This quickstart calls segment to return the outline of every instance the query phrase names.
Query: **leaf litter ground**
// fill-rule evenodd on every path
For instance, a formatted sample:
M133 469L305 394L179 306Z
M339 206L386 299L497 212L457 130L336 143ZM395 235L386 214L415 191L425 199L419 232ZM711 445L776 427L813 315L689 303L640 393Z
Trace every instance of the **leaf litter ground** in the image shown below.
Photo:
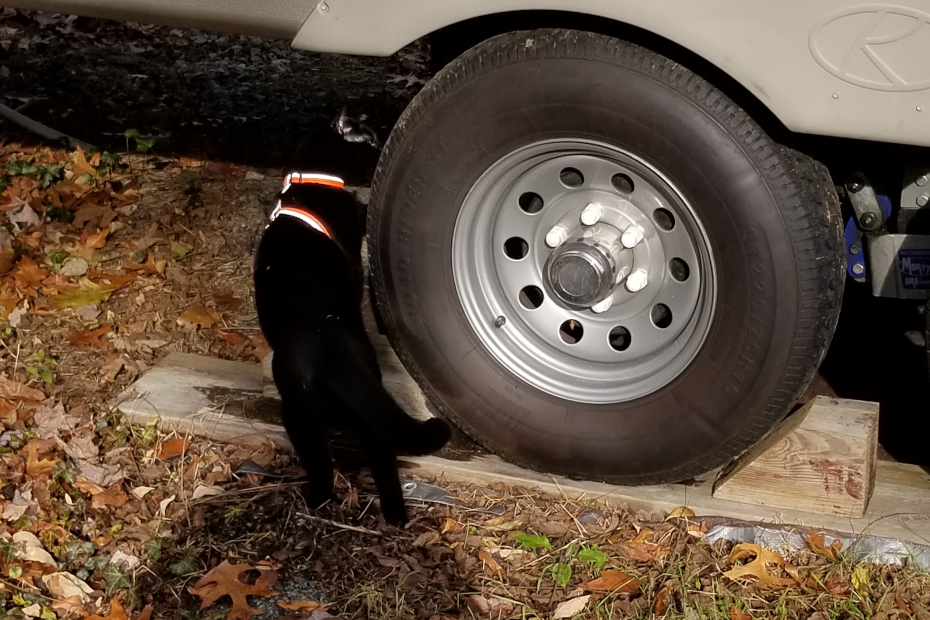
M674 618L929 618L930 585L925 575L907 568L851 564L816 531L808 537L808 549L784 554L750 545L704 544L702 522L684 508L668 518L600 504L594 498L540 497L535 491L499 485L457 485L434 479L459 499L459 506L411 505L411 523L404 531L384 526L368 474L346 462L337 478L337 501L312 512L301 501L294 460L266 445L227 446L124 424L107 403L171 350L256 362L266 354L252 305L251 256L268 205L279 186L279 172L184 157L68 150L7 142L0 144L0 505L0 616L109 619L184 618L369 618L376 619L669 617ZM219 67L217 74L244 69L233 53L214 54L216 45L236 46L202 34L4 11L0 43L12 67L32 63L59 77L41 83L51 94L70 79L44 64L53 54L32 54L44 45L61 51L61 41L45 36L50 29L102 46L129 45L126 64L145 63L146 45L159 50L203 46L199 67ZM273 45L247 40L256 59L301 61ZM283 476L234 474L246 459ZM86 52L72 51L71 62L89 79ZM171 124L171 106L160 100L154 120ZM137 132L131 147L151 148L152 142Z
M127 427L108 406L110 399L170 350L257 361L268 352L257 330L250 285L251 252L280 180L242 167L134 154L104 164L104 154L6 144L0 147L0 167L7 182L0 210L32 209L37 221L5 236L8 265L0 280L7 317L0 333L0 480L0 608L9 614L38 617L165 618L433 618L783 617L787 618L926 617L930 593L925 575L904 568L852 565L816 531L809 538L809 550L784 555L750 545L703 544L701 521L683 509L668 518L600 505L591 498L543 498L530 491L499 485L443 485L459 498L461 506L411 505L412 521L404 531L388 527L380 519L370 476L348 463L337 478L338 500L318 511L309 511L301 499L293 459L269 446L231 446L161 433L156 427ZM233 473L246 458L285 478ZM86 217L78 228L67 215L92 206L110 221ZM185 186L194 178L202 199L192 208ZM27 161L41 171L29 175L9 163ZM84 157L94 169L77 176L75 166ZM85 291L72 303L54 303L75 290ZM45 183L41 170L57 169L55 180ZM81 269L65 270L78 256Z

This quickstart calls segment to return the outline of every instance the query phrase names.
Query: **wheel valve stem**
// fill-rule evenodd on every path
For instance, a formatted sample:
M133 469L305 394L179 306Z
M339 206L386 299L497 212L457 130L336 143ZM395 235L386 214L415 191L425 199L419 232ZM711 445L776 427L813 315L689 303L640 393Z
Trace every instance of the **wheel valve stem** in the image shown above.
M502 327L506 322L506 318L505 317L501 315L496 318L494 322L495 327L498 328Z

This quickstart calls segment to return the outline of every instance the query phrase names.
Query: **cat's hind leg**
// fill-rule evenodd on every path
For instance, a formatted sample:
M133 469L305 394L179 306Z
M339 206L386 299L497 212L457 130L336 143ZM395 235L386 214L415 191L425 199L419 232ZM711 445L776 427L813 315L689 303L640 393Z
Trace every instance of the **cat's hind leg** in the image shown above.
M307 481L303 489L303 494L309 508L318 508L332 498L333 490L333 464L328 445L328 434L325 428L314 425L304 403L285 400L282 404L282 415L285 428L307 476Z
M365 451L370 469L375 482L380 500L381 511L387 523L400 527L407 523L407 514L397 467L396 456L385 442L384 438L368 431L362 431L358 435Z
M315 370L320 361L314 358L317 353L312 346L302 346L298 345L293 348L287 347L275 352L272 362L273 376L282 400L282 422L308 479L304 489L304 495L310 508L317 508L331 498L333 490L333 465L328 446L328 424L323 397L315 388L320 378Z

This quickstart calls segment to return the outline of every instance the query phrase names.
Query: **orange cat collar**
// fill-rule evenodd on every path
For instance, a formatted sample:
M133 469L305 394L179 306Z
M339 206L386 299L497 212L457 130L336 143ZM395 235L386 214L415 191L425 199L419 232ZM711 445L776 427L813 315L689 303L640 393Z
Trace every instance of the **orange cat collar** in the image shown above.
M339 177L332 175L317 173L310 173L292 172L285 176L283 186L285 191L293 184L312 184L344 189L345 185L343 180Z

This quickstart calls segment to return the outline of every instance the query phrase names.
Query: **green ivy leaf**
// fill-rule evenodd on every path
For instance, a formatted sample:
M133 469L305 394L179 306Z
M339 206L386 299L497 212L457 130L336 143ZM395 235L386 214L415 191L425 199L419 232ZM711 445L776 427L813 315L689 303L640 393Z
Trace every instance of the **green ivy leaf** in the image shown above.
M182 259L191 251L191 247L186 245L182 243L177 242L172 244L171 248L173 256L178 260Z
M580 561L592 564L595 569L599 569L605 564L606 560L605 554L595 547L584 547L579 552L577 557Z
M104 151L101 156L101 167L105 167L114 168L120 165L122 160L120 155L116 153L112 153Z
M54 480L66 482L72 485L75 481L76 472L69 467L64 461L58 461L55 465L52 471L52 476Z
M42 606L40 616L41 620L58 620L57 616L54 611L47 607Z
M57 249L47 254L46 261L55 273L59 272L64 262L70 255L68 252L62 249Z
M1 539L0 540L0 558L6 562L12 561L16 554L16 546L11 542Z
M169 572L176 576L182 576L197 572L197 565L192 556L188 555L183 557L169 566Z
M535 535L524 533L515 534L515 541L528 550L535 550L541 548L548 549L552 547L547 537L543 536Z
M11 565L8 570L10 578L16 579L21 578L23 571L22 566L18 565Z
M42 187L46 188L57 182L62 180L64 177L64 167L60 163L47 168L42 167L38 169L38 176Z
M23 160L14 159L7 163L7 169L10 176L18 176L23 175L24 167L29 163Z
M123 588L127 588L131 586L131 582L128 576L120 570L112 563L108 563L103 570L101 575L106 582L106 595L109 599L114 593Z
M52 385L54 381L52 371L48 368L44 368L41 373L41 377L44 382L48 385Z
M143 135L135 129L129 129L124 132L124 136L128 139L133 139L136 144L136 150L139 152L146 152L151 149L155 142L155 137Z
M551 575L554 582L560 586L565 587L570 581L572 574L572 569L569 564L561 563L555 563L551 569Z
M143 547L149 559L156 562L159 561L162 555L163 547L163 541L160 539L150 539L144 543Z

